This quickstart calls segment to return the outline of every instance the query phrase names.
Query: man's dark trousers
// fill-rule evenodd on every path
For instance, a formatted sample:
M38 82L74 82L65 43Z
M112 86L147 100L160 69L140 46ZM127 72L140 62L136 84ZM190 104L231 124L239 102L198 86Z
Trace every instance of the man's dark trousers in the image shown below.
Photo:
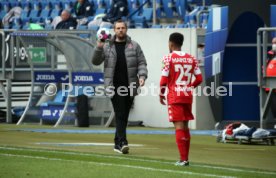
M130 97L129 95L125 96L121 96L117 94L115 94L112 99L111 99L115 114L115 118L116 128L115 137L114 139L115 145L120 145L120 146L129 144L128 143L126 133L126 129L128 122L128 118L130 109L132 105L134 97Z

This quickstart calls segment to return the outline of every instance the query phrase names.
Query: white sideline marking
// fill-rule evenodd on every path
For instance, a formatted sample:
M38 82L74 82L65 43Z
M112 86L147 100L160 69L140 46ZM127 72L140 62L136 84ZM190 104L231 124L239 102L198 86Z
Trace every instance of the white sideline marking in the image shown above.
M243 148L220 148L222 149L214 148L203 148L206 150L218 151L225 150L229 150L233 151L231 150L242 151L266 151L266 149L259 148L258 150L258 148L254 149L256 148L252 149L248 148L250 149Z
M63 143L59 142L61 143L55 142L38 142L40 143L36 143L34 144L43 145L48 145L63 146L114 146L114 143L95 143L97 142L91 143ZM139 144L129 144L129 146L137 147L141 147L145 145Z
M162 172L178 174L185 174L202 176L209 177L228 178L234 178L236 177L228 176L223 176L212 174L205 174L197 173L186 171L181 171L165 169L160 169L147 167L139 166L125 165L108 163L104 163L89 161L84 161L72 160L57 158L50 158L39 156L20 155L14 154L0 154L2 156L14 157L18 157L34 159L40 159L54 161L61 161L78 163L82 163L87 164L87 163L97 165L109 166L118 167L131 168L136 169L147 170L151 171Z
M149 160L143 159L133 158L118 156L111 156L98 154L92 153L87 153L69 152L60 151L48 150L41 150L30 148L23 148L5 147L1 147L0 145L0 149L7 150L21 150L39 152L58 153L70 155L74 155L91 156L98 157L111 158L124 160L128 160L146 162L151 162L163 164L168 164L172 165L172 162L161 161L155 160ZM255 171L245 169L237 168L231 168L215 166L202 165L196 164L190 164L194 167L201 167L206 168L223 170L237 172L253 173L271 175L276 175L276 172Z

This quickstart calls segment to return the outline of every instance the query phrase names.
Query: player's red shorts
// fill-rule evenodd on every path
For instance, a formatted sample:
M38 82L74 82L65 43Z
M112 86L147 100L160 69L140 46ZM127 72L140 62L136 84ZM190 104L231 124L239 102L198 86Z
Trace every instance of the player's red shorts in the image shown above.
M181 121L187 121L195 119L192 113L192 104L188 103L190 104L176 104L168 105L169 119L170 122Z

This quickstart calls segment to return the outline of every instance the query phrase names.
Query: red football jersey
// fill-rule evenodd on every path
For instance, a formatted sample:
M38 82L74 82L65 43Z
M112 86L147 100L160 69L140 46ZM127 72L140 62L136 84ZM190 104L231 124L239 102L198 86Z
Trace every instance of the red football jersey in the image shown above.
M167 100L168 104L185 103L192 103L193 94L192 96L192 90L202 82L202 77L201 72L198 66L197 60L191 55L187 53L180 51L175 51L163 57L162 76L160 82L161 94L164 94L164 87L168 88ZM193 76L195 76L195 80L193 82Z
M271 60L268 65L266 71L267 76L276 76L276 58L275 58Z

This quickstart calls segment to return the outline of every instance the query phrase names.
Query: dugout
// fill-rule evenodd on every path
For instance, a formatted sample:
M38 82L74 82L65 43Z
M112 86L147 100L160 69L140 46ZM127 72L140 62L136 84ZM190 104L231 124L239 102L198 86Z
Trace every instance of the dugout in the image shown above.
M8 59L10 64L9 69L3 60L2 73L3 80L9 77L10 86L2 89L7 93L7 98L10 108L12 104L11 97L12 82L18 80L24 81L29 80L30 83L28 95L28 101L17 125L24 122L41 123L50 121L57 126L60 124L68 124L83 125L84 121L77 123L77 109L84 111L84 106L78 108L77 101L84 101L80 96L84 94L88 94L86 111L89 106L101 105L102 110L97 113L87 111L89 117L101 117L102 125L112 114L111 107L107 98L101 95L95 99L90 99L95 97L93 91L88 91L85 93L84 87L88 85L92 89L103 84L103 79L102 66L96 67L91 65L91 57L94 49L95 35L94 31L84 31L86 32L76 31L16 31L10 33L11 43L10 41L11 49L24 49L26 53L24 58L20 58L20 55L11 55ZM78 37L82 34L90 35L91 39L85 39ZM12 111L7 106L7 113ZM86 127L89 120L86 119ZM68 87L73 87L69 91ZM45 93L45 91L50 91L50 93ZM84 115L81 115L82 119L84 119ZM62 93L64 90L68 93ZM64 86L68 88L61 88ZM106 113L102 112L103 109ZM5 49L3 51L8 52ZM79 112L83 114L85 112Z

